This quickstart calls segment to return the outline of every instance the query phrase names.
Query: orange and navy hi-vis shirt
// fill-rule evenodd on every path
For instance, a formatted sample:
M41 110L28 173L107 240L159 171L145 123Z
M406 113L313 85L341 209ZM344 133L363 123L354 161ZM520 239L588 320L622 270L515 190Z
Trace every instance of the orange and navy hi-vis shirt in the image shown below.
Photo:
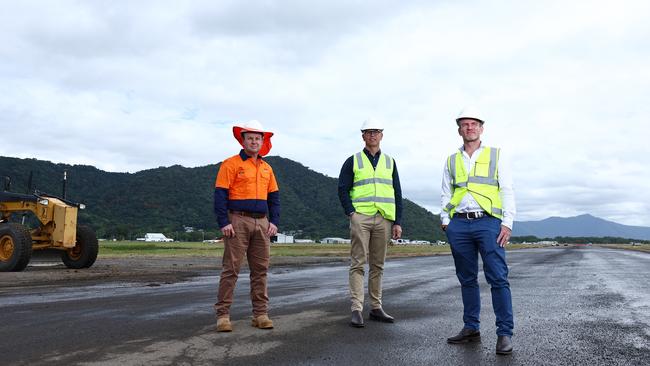
M258 156L256 164L242 149L239 154L231 157L222 162L216 178L214 200L214 209L220 229L230 223L228 216L228 210L268 214L270 222L278 226L279 222L280 208L279 189L271 166Z

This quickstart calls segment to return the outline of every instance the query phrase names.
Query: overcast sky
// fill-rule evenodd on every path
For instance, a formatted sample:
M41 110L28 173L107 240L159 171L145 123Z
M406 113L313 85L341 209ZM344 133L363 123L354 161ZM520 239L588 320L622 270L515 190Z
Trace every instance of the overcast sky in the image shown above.
M365 118L376 117L386 125L381 149L396 159L405 196L438 214L443 159L461 145L454 121L462 106L471 105L481 109L486 121L483 142L511 155L519 220L537 220L552 216L571 216L586 213L624 224L650 226L650 177L648 136L650 132L650 2L646 1L332 1L7 1L0 1L0 155L95 166L106 171L129 172L177 164L193 167L217 163L240 150L230 131L235 123L255 118L275 134L271 154L289 158L328 176L337 177L344 159L363 148L359 128Z

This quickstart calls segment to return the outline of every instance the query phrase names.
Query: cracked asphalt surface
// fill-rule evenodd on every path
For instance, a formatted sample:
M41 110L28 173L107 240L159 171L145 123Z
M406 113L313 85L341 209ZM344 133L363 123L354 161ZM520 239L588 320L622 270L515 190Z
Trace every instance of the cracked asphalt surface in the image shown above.
M593 247L561 247L544 249L528 249L508 252L515 319L514 353L509 356L496 356L494 350L496 338L489 288L481 272L479 277L482 293L482 342L465 345L449 345L444 340L462 328L462 310L459 287L450 256L392 259L387 262L384 277L384 309L398 320L393 325L366 321L366 328L349 328L349 305L347 289L347 264L335 263L273 267L268 279L274 330L258 330L250 326L251 305L248 296L248 273L242 270L236 291L232 314L233 333L216 333L212 307L216 294L219 270L202 268L179 283L153 276L152 281L105 277L75 282L74 274L66 277L67 283L29 283L30 270L19 275L18 285L11 285L0 275L1 364L6 365L313 365L460 365L489 364L524 365L650 365L650 254Z

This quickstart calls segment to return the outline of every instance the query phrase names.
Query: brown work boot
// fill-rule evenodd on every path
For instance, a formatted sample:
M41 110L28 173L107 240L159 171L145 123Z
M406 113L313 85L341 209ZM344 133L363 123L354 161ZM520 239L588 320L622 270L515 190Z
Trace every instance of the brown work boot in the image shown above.
M267 314L266 314L261 315L256 317L253 317L252 322L252 326L261 329L273 329L273 323L269 318Z
M229 316L224 316L217 319L217 331L220 332L230 332L232 331L232 327Z

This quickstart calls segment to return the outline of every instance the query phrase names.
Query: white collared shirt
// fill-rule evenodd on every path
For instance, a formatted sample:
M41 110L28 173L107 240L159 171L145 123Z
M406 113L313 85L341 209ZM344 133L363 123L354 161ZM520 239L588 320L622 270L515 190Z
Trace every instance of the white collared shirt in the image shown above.
M503 154L501 149L497 164L498 180L503 213L502 224L512 230L516 210L512 176L507 154ZM441 199L442 209L440 214L443 225L448 225L450 221L449 214L444 209L451 199L452 195L451 175L447 165L447 160L445 160L441 191ZM456 212L463 212L484 211L470 193L466 194L456 208ZM471 171L471 166L475 163L484 148L483 143L473 154L471 157L466 153L462 145L459 150L461 151L464 165L467 172Z

